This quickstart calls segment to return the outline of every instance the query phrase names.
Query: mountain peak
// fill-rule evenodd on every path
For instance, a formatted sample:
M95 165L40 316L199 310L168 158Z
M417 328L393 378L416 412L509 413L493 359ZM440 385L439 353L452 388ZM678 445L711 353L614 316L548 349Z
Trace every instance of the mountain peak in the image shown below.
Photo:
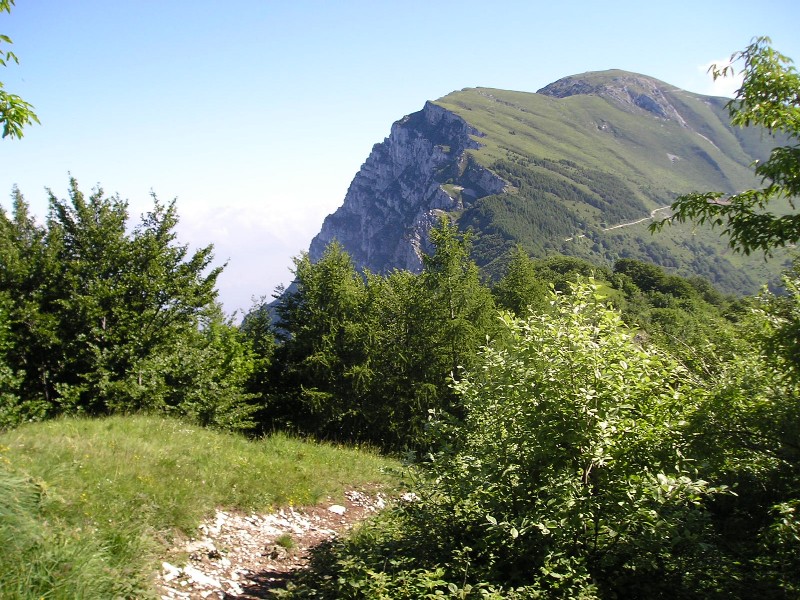
M565 77L540 89L537 93L558 98L563 98L580 95L589 95L601 97L614 102L629 111L643 110L663 119L670 119L686 124L669 98L677 88L651 77L617 69L603 71L591 72Z
M463 230L473 230L473 255L488 277L502 274L510 250L520 244L533 257L563 254L611 264L621 257L652 261L686 275L710 275L727 291L757 290L764 267L759 263L744 270L726 257L724 243L718 236L698 235L693 228L670 228L670 236L650 236L646 223L661 217L677 195L700 189L717 189L729 193L756 185L750 165L772 149L758 131L747 133L730 127L722 99L689 93L650 77L614 69L565 77L534 93L479 87L455 91L394 122L389 137L374 146L347 191L343 204L326 219L309 247L309 258L317 261L329 243L336 239L346 249L357 268L365 267L377 274L397 268L417 272L423 268L423 255L435 251L428 234L445 214Z

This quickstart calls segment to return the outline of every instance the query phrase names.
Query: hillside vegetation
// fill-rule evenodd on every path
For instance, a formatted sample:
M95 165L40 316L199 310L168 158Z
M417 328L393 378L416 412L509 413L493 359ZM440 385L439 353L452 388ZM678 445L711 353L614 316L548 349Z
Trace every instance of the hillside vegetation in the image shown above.
M97 419L64 419L21 426L0 435L0 539L4 551L0 563L0 586L3 598L138 598L153 595L152 576L176 538L194 535L201 520L213 515L215 508L262 513L285 505L309 505L329 496L340 501L345 489L392 485L397 463L368 452L306 442L279 433L257 441L213 431L176 420L143 415Z
M441 98L436 103L454 112L482 133L479 150L468 150L468 156L512 184L505 193L481 198L457 216L461 227L475 230L474 258L489 276L500 277L509 249L519 242L534 258L557 252L611 266L619 258L633 258L657 264L683 276L702 275L728 293L753 293L766 281L775 282L786 262L776 261L768 266L754 257L738 256L706 227L673 228L655 240L647 232L651 210L667 208L679 194L715 188L731 194L757 185L751 165L754 160L763 160L780 140L765 132L730 127L724 99L697 95L642 75L614 70L565 77L534 94L485 88L464 89Z

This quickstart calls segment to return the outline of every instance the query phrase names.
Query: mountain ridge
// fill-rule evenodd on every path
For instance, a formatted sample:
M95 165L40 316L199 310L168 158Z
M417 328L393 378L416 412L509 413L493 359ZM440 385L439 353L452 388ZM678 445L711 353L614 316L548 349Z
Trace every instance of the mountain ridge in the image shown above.
M352 182L341 207L326 218L308 253L315 261L330 241L339 240L358 267L381 273L396 268L420 271L422 254L432 251L426 235L442 215L449 215L463 229L473 229L476 260L489 277L501 274L509 248L519 243L535 258L558 252L609 265L619 258L635 258L652 262L683 275L702 275L728 292L751 293L776 276L781 266L732 254L717 234L686 226L670 228L655 238L648 233L646 221L685 192L715 189L730 193L759 185L750 168L753 161L765 158L776 143L760 130L735 130L729 125L725 99L692 93L645 75L610 69L561 78L533 93L478 87L454 91L393 123L389 137L375 146Z

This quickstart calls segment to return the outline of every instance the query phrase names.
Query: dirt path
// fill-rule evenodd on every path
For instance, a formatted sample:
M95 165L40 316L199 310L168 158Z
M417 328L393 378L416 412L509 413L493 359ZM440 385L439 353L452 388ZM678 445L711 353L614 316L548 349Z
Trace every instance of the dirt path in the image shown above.
M601 229L601 231L606 232L621 228L632 226L655 219L656 214L662 211L669 210L672 206L664 206L651 210L649 217L645 217L634 221L622 223ZM585 238L586 234L578 234L578 235L564 239L565 243L577 239Z
M309 550L321 542L349 529L361 520L386 506L386 498L381 494L371 495L356 491L348 491L343 505L330 502L312 507L282 509L272 514L248 515L217 511L214 518L200 525L197 537L186 541L172 550L171 555L183 566L179 567L169 562L164 562L156 582L162 600L185 599L248 599L273 597L270 591L284 587L294 571L307 565Z
M635 221L618 224L604 229L602 230L605 232L638 224L651 220L653 220L658 212L670 209L670 206L663 207L657 208L651 211L650 216Z

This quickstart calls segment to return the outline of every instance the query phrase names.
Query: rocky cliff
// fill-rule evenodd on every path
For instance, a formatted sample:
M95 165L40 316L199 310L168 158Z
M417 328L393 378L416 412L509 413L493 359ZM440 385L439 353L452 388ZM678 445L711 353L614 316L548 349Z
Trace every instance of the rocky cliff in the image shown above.
M393 124L389 137L374 146L368 158L352 181L341 207L325 219L320 232L312 241L309 252L311 260L317 260L331 241L338 240L350 254L357 267L366 267L376 273L396 268L420 271L422 253L429 252L428 233L443 212L462 210L484 196L501 192L507 184L492 172L478 165L466 154L466 150L479 148L483 134L454 113L428 101L421 111L407 116Z

